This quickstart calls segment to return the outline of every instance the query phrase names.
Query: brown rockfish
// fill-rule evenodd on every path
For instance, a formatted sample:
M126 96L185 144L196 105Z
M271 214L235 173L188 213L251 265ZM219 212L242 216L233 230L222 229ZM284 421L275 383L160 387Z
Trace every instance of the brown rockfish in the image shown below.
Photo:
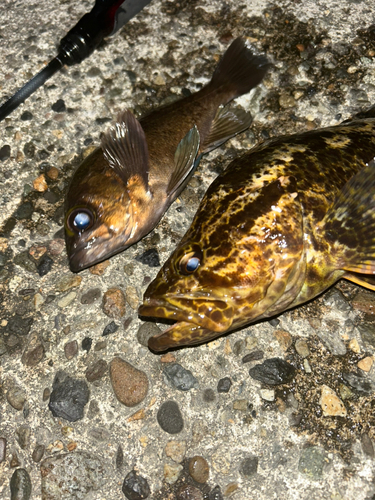
M186 185L197 163L196 157L218 146L229 138L249 127L252 116L241 110L229 110L223 107L229 101L249 91L262 80L269 66L266 57L253 55L245 40L238 38L230 46L219 63L210 82L198 92L178 101L154 111L138 121L130 111L126 110L119 115L116 122L102 138L100 147L84 160L73 176L66 199L65 208L65 230L67 250L71 270L77 272L101 261L125 249L136 242L153 229L169 206Z
M227 168L210 186L202 201L190 228L145 293L143 305L139 309L140 315L177 320L170 328L149 340L149 347L157 352L176 346L196 344L207 341L259 319L271 317L313 298L342 278L374 290L375 257L375 107L340 125L267 140L232 162Z

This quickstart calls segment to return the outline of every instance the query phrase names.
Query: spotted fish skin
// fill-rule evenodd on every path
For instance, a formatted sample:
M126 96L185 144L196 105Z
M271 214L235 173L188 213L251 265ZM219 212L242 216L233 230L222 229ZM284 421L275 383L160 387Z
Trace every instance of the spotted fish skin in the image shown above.
M250 115L242 110L229 110L223 106L233 99L247 92L260 83L269 67L266 57L254 55L245 40L239 38L234 40L221 59L210 82L199 91L181 100L155 110L138 121L128 109L121 113L114 124L102 137L101 146L83 161L72 178L65 202L65 237L70 268L74 273L87 268L127 248L138 241L155 227L164 213L188 182L197 164L196 156L207 152L250 126L252 120Z
M212 183L204 197L190 228L144 295L144 301L139 311L140 315L171 319L178 322L161 334L150 339L149 346L156 351L162 351L172 347L202 343L259 319L268 318L315 297L342 277L366 286L368 281L364 274L374 275L375 271L375 169L373 161L375 150L375 119L370 111L369 118L356 119L338 126L268 140L233 161L221 175Z

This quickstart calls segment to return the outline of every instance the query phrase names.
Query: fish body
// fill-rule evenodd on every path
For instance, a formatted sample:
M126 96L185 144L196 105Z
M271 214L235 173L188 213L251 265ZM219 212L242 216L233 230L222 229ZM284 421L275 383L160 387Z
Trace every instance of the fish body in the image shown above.
M233 161L227 168L210 186L202 201L190 228L145 293L139 314L178 321L161 334L150 339L149 345L155 352L178 346L201 343L263 318L268 318L307 301L318 295L342 277L375 290L371 282L375 269L375 165L373 160L375 153L375 114L372 108L366 117L346 122L338 126L268 140Z
M176 102L152 112L138 121L127 109L120 114L116 122L102 138L100 147L84 160L73 176L66 199L65 208L65 232L67 249L71 270L77 272L119 252L136 242L155 227L162 215L184 187L192 174L197 163L196 157L216 147L232 136L247 128L251 122L250 115L240 110L230 111L223 107L227 102L249 91L261 81L269 66L265 57L253 55L246 42L237 38L227 50L217 67L210 82L198 92Z

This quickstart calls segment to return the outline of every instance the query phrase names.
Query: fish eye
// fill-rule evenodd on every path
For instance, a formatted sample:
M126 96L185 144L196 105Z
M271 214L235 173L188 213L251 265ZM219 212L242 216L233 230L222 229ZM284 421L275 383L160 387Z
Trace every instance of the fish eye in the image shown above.
M197 270L200 265L201 261L201 256L202 258L201 252L189 252L188 254L184 255L181 259L179 263L179 269L182 274L187 275L191 274Z
M74 230L76 232L82 232L88 229L93 225L94 221L94 217L93 213L89 210L85 208L79 208L73 210L69 215L67 219L67 223L70 229Z

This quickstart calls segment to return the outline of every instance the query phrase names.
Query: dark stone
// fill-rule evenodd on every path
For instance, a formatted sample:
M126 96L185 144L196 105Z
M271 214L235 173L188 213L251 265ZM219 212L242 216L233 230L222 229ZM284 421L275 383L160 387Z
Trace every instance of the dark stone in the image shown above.
M264 355L264 352L260 350L256 350L254 351L249 353L243 357L242 362L242 363L246 364L245 363L258 360L263 359Z
M114 333L118 330L119 326L113 321L107 325L106 326L103 331L103 332L102 336L106 336L110 334Z
M21 317L21 316L17 314L11 318L10 319L7 326L8 331L17 335L25 336L29 333L34 320L32 317Z
M143 264L147 265L151 267L160 267L160 262L158 252L155 248L151 248L135 258L135 259Z
M38 152L38 157L39 155L40 160L46 160L50 155L51 154L47 151L43 149Z
M50 203L50 204L54 204L58 202L60 200L61 196L60 194L60 196L53 191L49 190L43 194L44 199Z
M176 402L170 400L163 403L160 408L157 414L157 420L161 428L166 432L170 434L176 434L182 431L184 425L183 418L181 414L180 410Z
M16 431L17 436L18 438L18 442L21 448L21 449L25 449L29 447L30 443L31 433L31 429L29 426L25 425L21 425Z
M170 383L176 388L182 391L188 391L198 385L197 379L193 375L190 370L183 368L180 364L176 363L171 363L166 365L163 371L163 374Z
M50 272L51 269L54 261L49 256L45 254L38 263L37 268L38 273L41 277L45 275Z
M63 99L59 99L53 104L52 104L51 108L54 112L61 113L66 111L66 108L65 103Z
M33 114L31 112L27 111L26 111L22 113L20 117L22 121L27 121L32 119L33 118Z
M33 212L33 205L29 202L25 202L18 207L14 215L15 218L19 220L30 219Z
M9 145L4 145L4 146L0 148L0 161L4 161L8 159L10 157L11 149Z
M108 367L106 360L100 359L88 367L85 374L86 378L89 382L93 382L102 378L107 371Z
M224 500L219 485L216 485L213 489L209 494L208 496L208 500Z
M362 376L363 375L358 375L354 373L343 373L343 379L347 382L349 386L356 390L357 392L365 394L372 394L375 390L375 386L374 382L369 379Z
M30 477L25 468L20 468L15 470L11 478L10 482L11 500L28 500L31 496L32 486Z
M90 289L81 296L81 303L85 305L89 305L93 303L100 298L102 293L100 288L94 288Z
M216 396L214 390L210 388L206 389L205 389L203 393L203 401L209 403L214 402L216 398Z
M217 392L222 393L228 393L231 387L232 383L230 378L229 377L225 377L225 378L220 379L217 386Z
M241 463L240 468L240 472L244 477L248 478L256 474L257 473L258 463L258 457L254 456L252 456L244 459Z
M58 372L53 383L53 390L50 397L49 408L53 415L53 416L63 418L69 421L73 422L83 418L83 413L84 407L87 403L89 398L89 390L87 384L84 380L74 379L63 372Z
M141 476L135 471L133 469L125 478L122 486L122 490L125 496L129 500L140 500L148 498L150 494L150 489L147 480Z
M277 385L287 383L291 381L294 378L296 370L292 365L280 358L273 358L265 360L262 364L256 365L252 368L249 371L250 376L255 379L266 384L273 385Z
M91 338L87 337L85 337L82 341L82 349L88 352L90 351L92 344L93 340Z
M269 320L269 324L274 327L276 327L280 324L280 320L276 318L272 318L274 319Z
M23 150L26 157L32 159L30 158L34 158L36 149L35 145L31 142L27 142L29 143L26 143Z

